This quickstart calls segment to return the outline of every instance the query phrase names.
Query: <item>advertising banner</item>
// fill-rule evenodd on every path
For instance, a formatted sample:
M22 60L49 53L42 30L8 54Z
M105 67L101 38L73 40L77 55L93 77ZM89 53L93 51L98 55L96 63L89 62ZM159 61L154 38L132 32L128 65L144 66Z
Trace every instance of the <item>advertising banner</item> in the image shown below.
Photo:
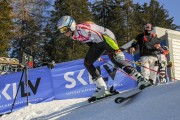
M25 71L15 73L3 75L4 76L0 76L0 114L4 113L5 112L10 112L13 103L18 89L18 91L17 97L14 105L14 109L12 110L26 106L27 106L27 102L30 103L36 103L53 100L53 92L51 76L50 71L47 67L41 67L43 68L28 70L28 90L26 89L27 87L26 86L25 75L26 77ZM21 81L21 76L22 76L22 80ZM18 86L19 87L19 91L18 88ZM19 85L20 83L20 87ZM27 99L28 97L28 101Z
M75 61L69 62L69 64L60 64L55 67L56 69L51 70L52 74L53 84L55 99L66 99L77 98L88 97L92 95L96 89L96 86L94 85L90 75L86 69L84 67L83 60L79 60ZM123 71L119 69L119 70L114 67L116 66L112 64L107 56L102 56L103 60L107 62L108 63L106 63L102 61L96 61L95 64L94 64L99 71L102 75L103 78L106 82L109 88L113 85L115 89L120 91L132 88L136 86L136 81L131 78L124 73L120 72ZM125 53L126 57L128 60L132 60L132 56L128 54Z
M69 99L78 98L90 97L96 89L96 87L94 84L90 75L84 66L84 59L67 62L56 64L54 68L50 69L46 66L34 69L30 69L27 74L23 71L11 74L8 74L0 76L0 114L7 113L11 111L13 102L14 102L14 106L13 111L19 109L28 105L28 103L35 104L48 101L55 100ZM120 91L125 90L136 87L137 85L136 81L131 78L111 63L108 57L106 55L101 58L106 62L100 61L96 61L94 65L98 69L109 88L113 86L116 90ZM132 61L133 57L129 54L125 53L127 59ZM26 82L26 77L28 80L28 85ZM17 90L18 91L17 98L16 96Z

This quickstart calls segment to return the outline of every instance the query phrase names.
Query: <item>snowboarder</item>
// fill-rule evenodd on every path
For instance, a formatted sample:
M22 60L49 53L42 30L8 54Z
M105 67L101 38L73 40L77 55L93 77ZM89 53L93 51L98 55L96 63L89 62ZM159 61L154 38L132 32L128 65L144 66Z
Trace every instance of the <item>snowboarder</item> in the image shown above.
M156 80L156 76L157 72L154 72L158 70L158 59L155 53L156 53L158 49L160 46L160 41L157 41L157 35L152 32L153 28L151 24L149 23L148 23L144 26L144 30L143 33L138 34L136 38L135 39L136 41L132 43L130 50L131 53L135 52L136 49L135 48L139 47L140 55L140 62L142 67L141 68L141 72L144 78L150 81L152 83L150 84L155 84ZM151 69L146 69L149 68Z
M85 57L84 61L84 65L92 77L92 79L97 87L97 89L93 95L91 96L97 98L101 98L110 95L110 93L106 84L98 70L97 70L93 64L102 54L106 50L107 54L112 62L131 76L135 79L137 80L138 86L140 89L147 87L151 85L147 80L145 80L137 70L128 63L125 61L125 57L123 53L118 46L114 34L108 29L98 25L92 22L86 22L79 24L76 25L76 23L72 16L62 16L59 20L57 26L61 33L65 34L67 36L72 38L73 40L77 40L88 45L89 49Z

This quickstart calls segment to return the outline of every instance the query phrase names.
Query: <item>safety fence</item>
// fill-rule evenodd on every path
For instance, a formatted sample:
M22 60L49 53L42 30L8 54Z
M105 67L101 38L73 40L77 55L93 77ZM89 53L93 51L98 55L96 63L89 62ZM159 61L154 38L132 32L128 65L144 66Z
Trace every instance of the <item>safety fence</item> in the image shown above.
M72 61L56 64L54 68L50 69L46 66L38 68L33 69L29 69L27 73L22 75L24 71L0 76L0 114L3 114L11 112L12 108L13 101L14 103L13 111L17 110L26 106L30 103L33 104L55 100L69 99L90 97L96 89L96 86L94 85L90 75L85 68L83 63L83 59ZM114 86L114 89L121 91L136 87L137 85L136 81L116 69L108 64L109 63L113 65L110 61L106 55L101 58L107 62L107 63L100 61L96 61L94 65L95 65L102 75L108 86L109 87ZM126 53L124 54L128 60L133 60L132 56ZM28 76L28 82L24 81ZM22 81L20 81L22 76ZM17 97L16 98L16 93L17 93ZM19 91L18 88L19 86Z

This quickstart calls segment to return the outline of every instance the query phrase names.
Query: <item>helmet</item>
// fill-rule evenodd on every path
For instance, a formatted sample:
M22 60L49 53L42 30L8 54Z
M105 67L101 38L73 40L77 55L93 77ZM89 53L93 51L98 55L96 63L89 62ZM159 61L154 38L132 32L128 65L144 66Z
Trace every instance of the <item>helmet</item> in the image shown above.
M163 49L169 51L169 48L166 46L162 46Z
M76 25L76 23L74 19L72 18L74 17L68 16L62 16L59 20L57 26L61 33L65 33L69 31L67 30L75 31Z
M149 31L153 30L152 29L152 24L148 23L145 25L144 26L144 30Z

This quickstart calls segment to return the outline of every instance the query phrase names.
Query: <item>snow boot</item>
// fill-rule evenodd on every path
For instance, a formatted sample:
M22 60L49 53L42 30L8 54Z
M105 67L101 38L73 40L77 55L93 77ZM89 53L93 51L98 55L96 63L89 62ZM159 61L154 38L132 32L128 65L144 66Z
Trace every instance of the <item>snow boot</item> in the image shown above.
M136 71L135 70L131 76L133 78L137 80L138 86L140 90L141 90L152 85L149 81L144 78L143 77L139 72Z
M150 85L155 85L154 81L151 79L149 79L149 82L152 84Z
M109 96L111 94L108 89L107 86L102 77L100 77L95 81L96 87L97 85L97 91L96 89L95 93L91 96L94 97L97 99L103 97Z
M142 77L137 78L139 79L137 80L139 89L141 90L147 87L152 86L152 84L147 80L141 76Z

